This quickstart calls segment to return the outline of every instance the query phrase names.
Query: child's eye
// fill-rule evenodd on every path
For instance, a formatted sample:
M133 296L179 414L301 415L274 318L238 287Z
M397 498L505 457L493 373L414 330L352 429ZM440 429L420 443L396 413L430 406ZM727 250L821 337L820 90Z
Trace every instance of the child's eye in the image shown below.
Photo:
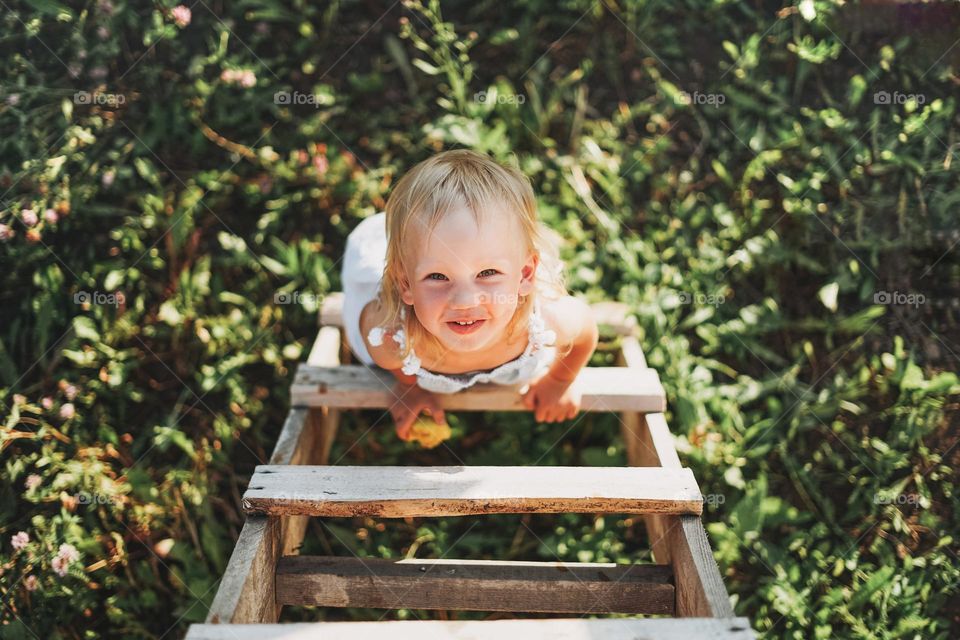
M491 269L486 269L480 273L481 277L489 272L489 275L495 275L499 273L499 272L495 269L489 268Z
M442 274L438 273L434 273L428 274L427 279L435 280L439 278L434 278L434 276L438 276L442 279L447 279L445 278L447 277Z

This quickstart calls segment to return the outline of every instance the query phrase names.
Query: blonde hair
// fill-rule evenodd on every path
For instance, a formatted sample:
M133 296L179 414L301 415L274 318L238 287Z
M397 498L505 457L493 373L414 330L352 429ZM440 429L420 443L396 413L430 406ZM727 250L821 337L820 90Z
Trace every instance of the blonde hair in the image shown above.
M483 216L495 211L512 215L519 224L526 252L538 254L540 261L535 276L536 286L532 294L519 296L519 304L507 327L507 340L511 338L520 322L528 320L537 297L555 299L567 295L562 264L559 258L560 237L538 219L535 197L529 179L517 169L500 163L485 155L464 148L439 153L417 164L399 180L385 205L387 241L386 262L378 296L386 328L394 330L403 327L407 337L400 358L406 358L414 342L435 349L441 347L438 339L423 327L412 310L400 316L406 306L401 297L401 291L411 270L407 269L413 258L413 242L418 230L435 228L444 215L457 208L467 207L479 227Z

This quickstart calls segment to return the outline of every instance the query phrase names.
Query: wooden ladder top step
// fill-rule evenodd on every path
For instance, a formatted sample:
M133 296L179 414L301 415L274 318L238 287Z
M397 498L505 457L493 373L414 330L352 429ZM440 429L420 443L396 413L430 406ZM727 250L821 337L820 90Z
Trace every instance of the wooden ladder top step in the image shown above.
M404 517L455 516L500 513L581 513L702 514L702 497L691 470L686 468L636 467L474 466L365 466L259 465L241 501L246 513L275 516L297 515L345 517L359 516Z
M364 365L341 365L334 367L321 367L301 364L298 368L291 390L291 405L296 407L369 408L389 408L396 400L393 390L396 379L391 373L378 367L368 367ZM666 409L665 393L655 370L621 367L585 367L579 373L576 382L582 392L581 410L595 412L624 412L659 413ZM444 408L451 410L493 411L527 411L515 386L478 384L456 394L436 394Z
M643 564L528 562L489 560L396 560L373 558L318 556L285 556L278 562L276 574L277 602L282 605L408 609L426 609L595 614L625 613L674 615L675 593L672 570L668 565Z
M713 640L756 640L747 618L586 619L574 618L477 621L441 621L429 620L362 622L336 622L269 624L194 624L190 628L185 640L382 640L386 637L395 640L505 640L515 638L549 638L553 640L690 640L694 638L709 638Z

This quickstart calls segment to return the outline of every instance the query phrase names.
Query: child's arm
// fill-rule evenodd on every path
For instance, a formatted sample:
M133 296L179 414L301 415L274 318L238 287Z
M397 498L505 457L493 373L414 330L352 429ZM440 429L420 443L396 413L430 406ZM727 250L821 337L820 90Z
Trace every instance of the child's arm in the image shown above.
M361 313L360 320L361 334L370 356L378 366L391 372L398 381L391 390L394 400L389 410L394 419L398 436L405 441L409 439L411 428L422 410L431 415L438 424L446 423L444 413L437 396L419 387L416 383L416 376L404 374L402 370L403 364L399 354L399 346L393 339L393 333L385 333L380 345L371 345L368 339L368 333L372 327L381 325L384 320L380 317L377 301L373 300L367 304Z
M558 356L545 375L533 383L524 398L525 405L534 412L537 421L556 422L574 418L579 410L582 393L572 384L580 371L589 361L599 341L599 331L590 306L584 299L568 296L553 304L549 312L545 313L545 319L556 332ZM569 346L569 352L564 353Z

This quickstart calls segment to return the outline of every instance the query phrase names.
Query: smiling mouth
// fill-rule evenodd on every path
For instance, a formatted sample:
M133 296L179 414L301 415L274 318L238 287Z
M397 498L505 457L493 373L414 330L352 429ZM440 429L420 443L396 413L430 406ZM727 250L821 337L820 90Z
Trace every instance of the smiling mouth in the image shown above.
M446 323L451 330L461 335L471 333L479 329L486 321L484 320L475 320L473 321L451 321Z

